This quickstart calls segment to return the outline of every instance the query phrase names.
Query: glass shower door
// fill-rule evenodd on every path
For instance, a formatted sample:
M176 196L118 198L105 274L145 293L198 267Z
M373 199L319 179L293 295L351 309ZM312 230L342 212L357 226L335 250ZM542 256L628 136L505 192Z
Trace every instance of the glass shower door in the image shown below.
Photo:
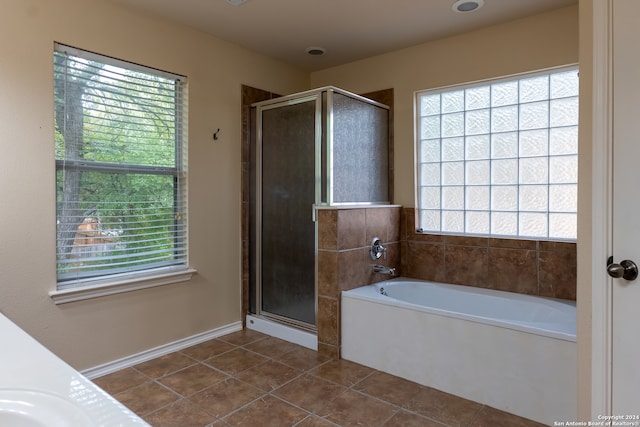
M271 105L259 111L258 126L262 130L258 143L258 162L260 183L258 192L260 196L258 217L259 251L259 302L261 314L306 327L315 328L316 318L316 287L315 272L316 224L313 220L313 206L316 201L316 183L317 97L300 101Z

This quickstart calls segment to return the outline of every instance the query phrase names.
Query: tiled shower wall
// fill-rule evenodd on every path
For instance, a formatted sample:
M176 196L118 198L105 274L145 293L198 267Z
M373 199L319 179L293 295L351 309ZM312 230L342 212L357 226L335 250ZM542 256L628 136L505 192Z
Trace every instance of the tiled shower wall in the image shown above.
M402 213L402 271L404 276L432 281L473 286L540 296L576 300L576 244L568 242L536 241L530 240L425 234L415 233L415 208L403 208Z
M340 292L388 279L388 275L373 273L373 265L378 264L400 268L400 227L401 207L380 207L344 209L322 209L318 211L318 312L317 319L319 351L338 358L340 352ZM378 237L387 249L387 259L372 260L368 253L373 237Z
M242 319L243 325L252 305L250 299L250 277L252 273L250 254L250 196L252 183L250 177L250 146L256 142L252 142L250 117L251 119L250 107L253 103L276 98L283 95L248 86L242 85L242 174ZM393 201L394 175L394 148L394 126L394 90L391 88L362 94L360 95L389 106L389 120L390 124L389 129L389 199ZM397 217L399 222L399 214Z
M252 143L251 136L251 118L250 107L253 103L275 98L280 97L281 95L244 85L242 85L242 140L241 159L242 181L241 185L242 199L242 216L241 220L242 244L242 321L244 325L251 306L250 295L250 276L251 272L250 247L250 190L251 186L250 177L250 147Z

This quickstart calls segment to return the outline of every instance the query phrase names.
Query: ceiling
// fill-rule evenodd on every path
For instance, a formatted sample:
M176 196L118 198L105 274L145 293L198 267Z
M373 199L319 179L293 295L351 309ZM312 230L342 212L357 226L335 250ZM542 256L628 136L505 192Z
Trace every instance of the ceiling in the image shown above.
M346 63L490 25L575 4L579 0L484 0L484 5L473 12L461 13L451 10L455 0L250 0L235 6L224 0L112 0L201 30L223 39L309 71L314 71ZM307 48L316 46L327 49L325 55L315 56L306 53Z

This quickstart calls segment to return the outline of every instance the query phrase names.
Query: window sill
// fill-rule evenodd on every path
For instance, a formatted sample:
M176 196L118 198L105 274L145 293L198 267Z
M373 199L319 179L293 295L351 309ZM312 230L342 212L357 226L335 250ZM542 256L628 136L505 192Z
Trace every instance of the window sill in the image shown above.
M56 305L106 296L160 286L191 280L192 275L198 272L194 269L187 268L176 271L165 272L141 276L106 280L92 285L78 286L58 290L50 291L49 295Z

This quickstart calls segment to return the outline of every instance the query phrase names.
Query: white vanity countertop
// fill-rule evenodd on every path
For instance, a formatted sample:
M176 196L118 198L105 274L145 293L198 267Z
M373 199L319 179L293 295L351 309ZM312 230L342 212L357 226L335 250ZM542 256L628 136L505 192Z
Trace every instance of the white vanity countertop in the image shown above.
M13 425L38 425L41 418L48 420L44 425L59 427L107 427L150 426L148 424L112 397L59 358L0 313L0 336L2 341L0 353L0 424Z

